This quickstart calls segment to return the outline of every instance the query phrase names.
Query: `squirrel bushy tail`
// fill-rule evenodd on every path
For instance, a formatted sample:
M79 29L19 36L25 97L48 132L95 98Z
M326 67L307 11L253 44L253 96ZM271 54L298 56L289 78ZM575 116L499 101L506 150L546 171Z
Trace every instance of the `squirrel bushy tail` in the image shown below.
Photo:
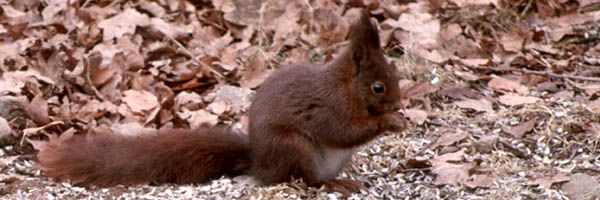
M61 179L67 179L78 185L87 186L93 185L100 186L111 186L121 184L128 185L148 183L154 181L182 184L208 181L225 175L232 176L244 173L252 165L249 156L250 149L247 135L239 134L228 130L217 128L206 128L194 130L167 130L144 134L130 135L107 133L78 135L68 138L52 139L41 147L38 157L40 168L49 176Z

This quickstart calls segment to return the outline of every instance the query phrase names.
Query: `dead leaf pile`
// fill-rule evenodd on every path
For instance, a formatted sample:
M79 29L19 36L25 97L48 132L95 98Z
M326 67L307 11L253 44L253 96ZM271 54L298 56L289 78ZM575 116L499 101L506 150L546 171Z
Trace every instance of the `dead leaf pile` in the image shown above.
M349 169L350 174L369 179L375 189L359 197L382 199L408 198L425 199L469 199L484 196L491 198L556 198L556 193L576 199L596 197L579 189L598 190L593 185L598 182L600 126L600 4L591 0L481 0L475 1L453 0L408 1L388 0L296 0L288 1L266 0L200 0L76 1L56 0L28 1L0 1L0 147L0 156L30 155L34 153L27 139L42 139L48 135L85 133L95 129L109 128L116 132L139 134L161 128L195 128L205 126L226 125L242 132L249 126L246 113L256 89L277 68L290 63L324 63L334 58L347 46L345 40L361 9L368 9L377 25L386 56L403 73L399 85L404 96L402 113L413 123L402 135L385 136L372 151L375 155L359 153L359 167ZM281 188L239 193L255 197L274 191L273 198L294 198ZM417 158L432 165L403 171L397 161ZM404 173L382 178L381 171ZM299 198L325 198L317 192ZM22 195L18 192L0 190L1 194ZM8 173L9 169L0 163L0 171ZM232 195L214 192L221 197Z

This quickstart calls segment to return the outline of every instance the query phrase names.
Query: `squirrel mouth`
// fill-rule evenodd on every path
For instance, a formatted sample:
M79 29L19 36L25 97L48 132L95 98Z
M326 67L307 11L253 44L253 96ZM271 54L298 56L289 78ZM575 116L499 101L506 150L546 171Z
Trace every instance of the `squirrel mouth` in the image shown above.
M367 106L367 110L369 114L369 115L374 116L381 115L385 113L385 110L383 108L375 106L369 106L368 108Z

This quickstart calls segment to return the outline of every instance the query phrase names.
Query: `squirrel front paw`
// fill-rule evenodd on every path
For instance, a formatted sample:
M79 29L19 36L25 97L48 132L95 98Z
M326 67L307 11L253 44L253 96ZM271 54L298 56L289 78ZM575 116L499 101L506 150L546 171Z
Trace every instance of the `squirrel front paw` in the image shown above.
M395 112L393 113L384 114L386 115L384 117L386 126L384 127L386 131L398 132L404 130L406 127L407 120L399 113Z

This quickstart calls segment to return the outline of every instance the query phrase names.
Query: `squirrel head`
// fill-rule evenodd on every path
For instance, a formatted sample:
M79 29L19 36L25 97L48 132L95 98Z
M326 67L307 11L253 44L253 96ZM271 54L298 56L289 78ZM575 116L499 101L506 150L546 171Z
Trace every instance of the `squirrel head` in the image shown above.
M380 41L376 25L371 22L368 12L363 11L360 18L351 31L350 36L350 47L347 56L351 60L351 64L344 66L352 69L346 70L351 73L352 79L350 87L353 92L355 92L352 96L356 97L361 107L365 109L371 115L381 115L381 114L395 111L401 108L400 100L401 96L398 83L399 77L394 66L388 63L385 58L383 50L380 45Z

